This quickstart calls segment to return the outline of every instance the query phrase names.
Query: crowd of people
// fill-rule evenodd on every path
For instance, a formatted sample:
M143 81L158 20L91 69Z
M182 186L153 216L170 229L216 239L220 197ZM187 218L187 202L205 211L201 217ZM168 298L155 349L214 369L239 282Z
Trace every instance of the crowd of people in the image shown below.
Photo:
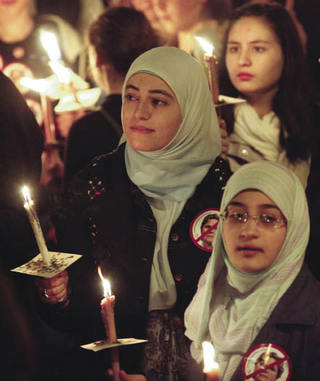
M3 373L6 379L16 381L114 380L131 381L194 381L203 378L203 341L210 341L215 349L220 381L257 380L276 380L316 381L320 370L320 351L317 344L320 338L320 262L317 255L320 221L319 188L319 68L313 63L317 56L311 14L301 13L299 0L273 1L168 0L94 1L57 2L24 0L0 1L1 160L0 293L3 300L0 327L6 348ZM9 271L31 260L39 251L20 193L24 184L31 187L48 247L52 250L82 255L79 260L53 277L34 277ZM114 313L118 338L147 339L146 343L118 347L120 372L113 367L114 350L89 351L80 346L92 342L99 342L107 336L101 308L102 289L97 267L109 279L115 298ZM23 86L22 78L45 79L52 77L53 61L47 46L40 44L42 31L55 33L61 52L57 60L79 83L59 78L61 98ZM195 37L201 37L212 45L217 60L216 75L220 93L229 97L225 103L214 104L203 48ZM86 104L81 97L88 86L99 91L99 96ZM75 108L57 111L57 104L68 93Z

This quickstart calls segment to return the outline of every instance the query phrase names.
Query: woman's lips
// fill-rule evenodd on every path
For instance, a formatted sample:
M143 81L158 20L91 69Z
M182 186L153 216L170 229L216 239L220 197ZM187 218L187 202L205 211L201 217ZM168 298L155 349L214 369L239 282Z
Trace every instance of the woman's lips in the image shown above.
M253 76L252 74L244 72L241 72L237 75L240 80L246 81L250 80Z
M143 134L148 134L154 132L154 130L146 127L145 126L137 125L133 125L135 126L131 126L130 129L135 132Z
M264 251L261 248L252 246L240 246L242 247L237 247L237 250L243 255L247 257L250 257L255 255L258 254L262 253Z

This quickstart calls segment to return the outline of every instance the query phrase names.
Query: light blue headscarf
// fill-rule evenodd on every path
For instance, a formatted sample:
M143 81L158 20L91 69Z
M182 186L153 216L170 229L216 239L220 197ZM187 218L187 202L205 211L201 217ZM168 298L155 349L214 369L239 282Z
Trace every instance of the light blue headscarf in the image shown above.
M219 224L212 255L203 274L200 279L197 292L185 313L186 334L193 342L192 351L195 358L200 362L201 358L200 345L203 340L211 340L216 348L218 359L225 380L229 380L256 336L269 317L282 295L287 291L299 272L302 266L309 237L309 230L310 226L307 202L304 189L296 175L291 171L279 164L266 161L255 161L242 167L234 173L227 184L222 200L221 211L225 210L230 201L240 192L247 189L253 189L260 190L275 202L287 220L287 231L284 243L276 259L268 269L256 274L249 274L241 272L234 267L229 260L224 245L222 233L222 223Z
M157 223L157 232L150 283L149 298L149 310L173 308L177 297L175 284L170 267L167 254L169 234L173 225L183 209L185 203L193 194L197 185L201 182L221 150L221 137L216 114L209 89L207 77L201 64L188 54L180 49L172 47L160 47L152 49L138 57L131 66L127 74L123 88L123 97L128 79L137 72L143 72L155 75L165 81L175 94L181 110L182 122L175 136L168 145L161 149L151 152L143 152L132 149L127 141L125 149L125 162L128 175L131 180L147 197Z
M221 136L216 114L209 89L207 77L201 64L188 54L180 49L172 47L161 47L152 49L138 57L131 66L127 74L123 88L123 94L128 79L137 72L145 72L159 77L165 81L176 95L182 114L182 122L176 135L168 145L161 149L151 152L137 151L131 148L127 141L125 150L125 159L126 167L129 177L142 191L146 195L150 197L164 200L185 201L193 194L196 187L202 180L221 151Z

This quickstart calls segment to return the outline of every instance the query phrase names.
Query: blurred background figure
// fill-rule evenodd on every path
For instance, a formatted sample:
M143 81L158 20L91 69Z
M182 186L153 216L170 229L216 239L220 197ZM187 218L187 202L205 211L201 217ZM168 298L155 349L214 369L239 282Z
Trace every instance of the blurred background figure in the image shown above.
M117 146L122 133L121 120L121 94L124 78L133 60L144 52L159 45L158 37L143 13L132 8L124 7L112 7L103 13L99 17L89 28L89 58L91 73L94 80L107 95L99 109L77 120L73 125L70 131L66 146L65 167L65 183L67 184L75 173L86 166L93 157L114 150Z
M43 119L41 107L38 95L20 84L21 77L38 78L44 78L52 74L52 71L48 64L48 55L41 43L40 37L41 31L52 31L58 39L63 61L76 70L77 66L77 60L82 49L82 43L80 37L73 27L64 20L56 15L37 16L34 9L32 0L18 0L10 1L0 0L0 70L4 72L15 84L25 97L28 104L34 113L39 124L41 127Z
M132 5L138 10L144 13L146 17L161 39L161 45L177 46L177 37L175 31L167 28L165 23L167 15L164 18L165 11L159 10L157 1L151 0L132 0Z
M50 31L56 36L61 53L61 58L66 65L78 72L80 62L79 57L83 48L80 36L72 26L59 16L50 14L42 15L37 15L34 2L30 0L14 0L10 1L0 0L0 70L12 80L25 98L28 105L33 112L39 125L43 130L46 141L50 139L46 121L48 114L55 125L52 133L57 141L63 138L51 112L52 107L50 101L45 107L40 99L39 92L31 90L20 82L22 78L34 79L45 78L53 74L52 70L49 66L49 59L48 54L41 42L41 33ZM58 146L46 145L42 156L43 168L41 183L47 185L62 177L63 165Z
M186 0L182 1L178 0L152 0L154 7L154 11L163 27L169 36L177 36L177 46L182 49L193 55L199 60L203 60L203 50L199 44L195 39L195 36L202 37L213 45L216 56L220 57L222 49L222 42L225 31L227 27L231 11L231 1L227 0Z

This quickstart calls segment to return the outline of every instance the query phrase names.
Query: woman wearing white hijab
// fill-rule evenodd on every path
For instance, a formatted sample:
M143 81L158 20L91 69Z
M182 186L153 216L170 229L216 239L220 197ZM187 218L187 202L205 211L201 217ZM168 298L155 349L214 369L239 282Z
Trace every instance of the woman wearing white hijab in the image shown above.
M145 353L145 364L143 368L149 380L179 380L178 358L187 356L188 350L183 333L183 314L196 290L198 280L211 254L197 246L190 234L190 226L195 217L211 208L217 209L220 204L223 187L229 175L228 167L219 156L221 149L221 135L206 76L202 65L182 50L171 47L159 47L144 53L134 61L125 79L123 90L122 123L126 141L116 152L98 158L74 180L71 190L72 199L82 200L68 221L62 227L64 249L85 254L94 273L88 281L80 281L76 287L93 287L93 279L97 278L94 260L102 265L104 275L109 278L116 297L115 312L118 337L149 337ZM120 365L131 372L133 368L125 364L130 360L137 367L141 358L135 356L143 346L135 346ZM59 300L48 284L42 284L50 298L41 297L43 301L51 304ZM72 291L68 308L72 307ZM161 343L157 336L166 337ZM84 272L88 274L88 264ZM81 216L88 220L82 222ZM101 322L95 321L97 327Z
M243 166L230 178L225 190L220 210L224 213L223 222L219 224L212 256L203 275L200 279L197 292L185 313L186 334L192 341L192 353L197 362L201 361L201 341L210 340L215 347L223 381L244 379L241 373L241 366L248 356L246 354L261 344L270 344L284 350L292 363L292 380L317 380L320 373L320 352L318 344L320 339L320 287L303 263L309 236L309 220L308 207L303 187L295 174L279 164L263 161L257 161Z

